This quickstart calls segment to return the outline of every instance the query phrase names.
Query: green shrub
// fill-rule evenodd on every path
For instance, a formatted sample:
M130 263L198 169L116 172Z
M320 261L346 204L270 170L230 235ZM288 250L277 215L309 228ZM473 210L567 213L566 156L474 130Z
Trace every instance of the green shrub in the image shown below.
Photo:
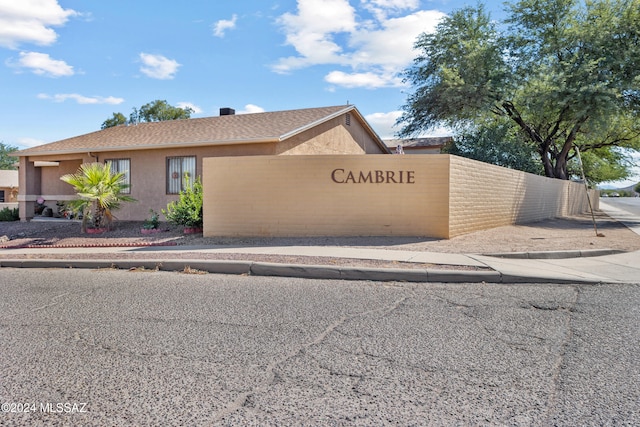
M6 207L1 210L0 211L0 221L17 221L20 219L19 216L19 210L20 209L16 208L11 209L7 207Z
M203 190L200 178L197 178L192 185L186 185L186 189L180 192L179 200L171 202L167 205L167 209L162 209L162 213L170 223L189 228L202 228L203 224Z
M144 221L143 226L144 229L157 229L159 225L159 214L155 211L152 209L150 209L150 217Z

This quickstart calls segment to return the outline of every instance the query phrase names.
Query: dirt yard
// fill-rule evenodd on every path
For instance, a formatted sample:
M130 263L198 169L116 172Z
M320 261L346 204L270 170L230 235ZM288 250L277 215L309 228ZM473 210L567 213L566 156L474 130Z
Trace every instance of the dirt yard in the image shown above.
M141 222L116 222L111 230L103 234L93 235L81 234L79 223L71 221L0 222L0 248L11 248L33 246L74 246L79 247L157 245L205 245L279 246L302 245L362 247L453 253L500 253L509 252L590 249L614 249L626 251L640 250L640 237L615 220L602 213L596 213L597 230L605 237L596 237L591 215L549 220L527 224L501 227L456 237L448 240L416 237L351 237L347 238L331 237L309 238L203 238L202 234L184 235L181 230L161 223L163 231L155 234L141 234Z

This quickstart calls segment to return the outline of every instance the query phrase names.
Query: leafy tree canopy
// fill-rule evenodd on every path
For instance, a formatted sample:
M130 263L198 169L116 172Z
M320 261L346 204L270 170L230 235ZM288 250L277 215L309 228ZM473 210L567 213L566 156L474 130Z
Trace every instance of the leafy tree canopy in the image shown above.
M16 170L15 164L18 160L14 157L10 155L19 148L9 145L5 144L2 142L0 142L0 170Z
M169 120L185 119L189 119L194 110L189 107L183 108L170 106L166 100L156 100L142 106L138 109L134 107L128 120L122 113L113 113L113 116L103 122L101 129L112 127L125 124L136 124L142 122L153 122Z
M405 72L405 78L413 87L398 123L403 126L399 136L412 136L440 125L450 126L459 135L471 135L482 144L491 145L486 139L487 129L509 127L508 140L527 159L532 148L546 176L569 180L576 145L594 165L605 162L623 176L626 166L624 152L613 147L640 150L640 0L522 0L507 5L507 19L500 23L493 20L482 5L460 9L441 21L434 33L420 35L415 45L420 54ZM491 149L496 152L504 148L495 142Z

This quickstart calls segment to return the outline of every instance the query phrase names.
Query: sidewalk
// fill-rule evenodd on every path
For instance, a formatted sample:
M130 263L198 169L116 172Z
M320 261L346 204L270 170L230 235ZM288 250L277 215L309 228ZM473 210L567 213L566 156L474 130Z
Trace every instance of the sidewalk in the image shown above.
M67 259L37 259L33 257L43 253L43 249L13 249L10 253L24 255L22 259L3 259L0 250L0 267L47 268L109 268L115 266L122 269L139 268L181 271L187 268L214 273L356 280L469 283L636 283L640 283L640 251L625 253L609 250L585 250L542 252L527 252L489 255L442 253L331 246L279 246L271 247L185 246L155 246L138 248L124 247L103 247L91 248L94 259L68 259L70 254L86 254L87 248L46 248L47 253L65 255ZM312 256L317 257L396 261L401 262L482 268L477 270L425 268L400 269L396 268L344 267L326 265L278 264L265 262L210 260L200 258L196 255L212 253ZM636 233L640 235L640 218L632 213L611 207L601 201L601 210L625 224ZM144 259L123 259L122 254L144 253L149 256ZM196 254L194 258L179 259L170 255L177 252Z

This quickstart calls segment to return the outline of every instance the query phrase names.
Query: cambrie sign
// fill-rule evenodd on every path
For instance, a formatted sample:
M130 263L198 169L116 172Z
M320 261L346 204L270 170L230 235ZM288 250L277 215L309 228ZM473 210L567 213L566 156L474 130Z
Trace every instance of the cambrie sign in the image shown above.
M415 184L415 171L411 170L378 170L358 171L346 170L343 168L337 168L332 171L331 176L332 181L338 184Z

